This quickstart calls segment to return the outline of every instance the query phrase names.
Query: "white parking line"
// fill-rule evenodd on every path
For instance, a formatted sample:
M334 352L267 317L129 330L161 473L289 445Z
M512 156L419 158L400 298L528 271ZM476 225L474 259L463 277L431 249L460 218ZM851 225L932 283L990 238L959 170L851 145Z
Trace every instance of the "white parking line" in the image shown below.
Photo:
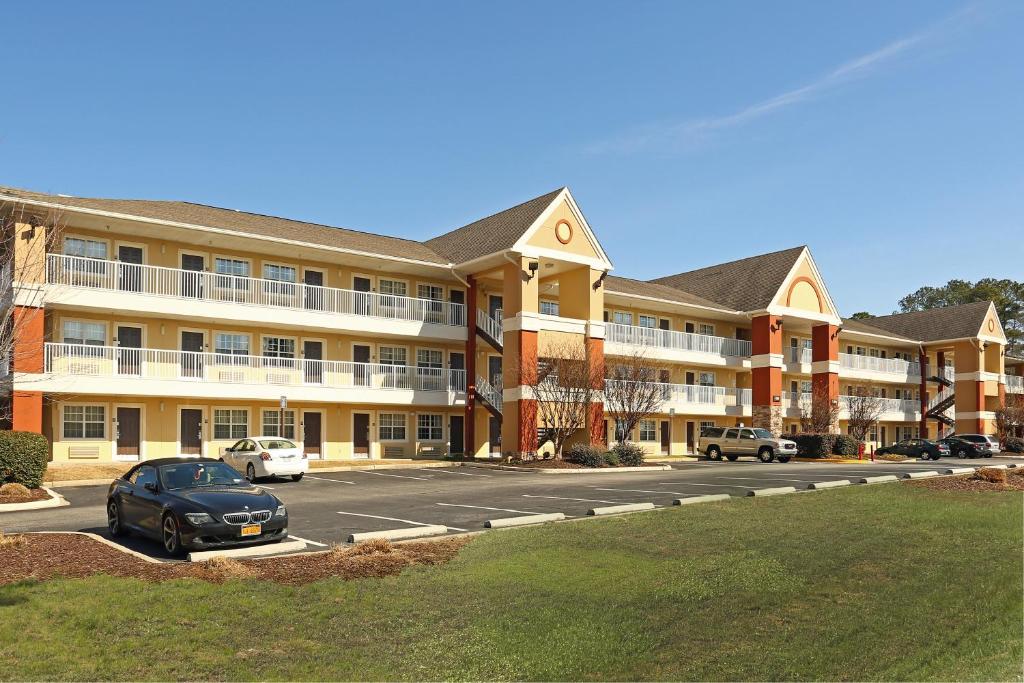
M778 478L774 480L766 480L762 477L718 477L718 479L740 480L755 481L760 481L764 482L771 481L789 481L811 483L818 480L795 479L791 478Z
M492 475L484 474L466 473L462 472L452 471L446 469L436 468L417 468L418 470L423 471L435 473L440 473L456 475L467 476L476 476L489 477Z
M399 522L416 526L436 526L433 524L425 523L397 518L367 514L341 511L335 512L340 515L346 515L378 519ZM447 528L457 531L467 531L466 529L448 526Z
M337 483L347 484L351 485L355 485L355 482L342 480L337 480L309 475L307 473L306 478L312 479L320 481L327 481Z
M420 480L429 480L432 478L426 477L420 477L401 475L390 474L378 472L368 471L363 471L361 470L357 472L387 477L402 478Z
M682 483L686 486L693 486L716 487L720 488L724 487L729 488L742 488L738 485L720 484L709 484L690 482L659 482L658 485L670 485L677 486Z
M529 494L523 494L523 497L543 499L553 499L574 501L587 502L592 502L612 504L624 504L623 501L613 501L566 497L533 495Z
M652 493L661 494L684 495L698 495L700 494L688 493L684 493L675 491L659 490L647 490L625 489L605 488L591 487L598 491L608 491L612 492L616 491L629 492Z
M319 547L327 547L327 544L318 542L291 535L287 537L300 541L302 541L308 544Z
M497 508L462 504L458 504L436 503L436 505L450 507L472 508L493 511L504 511L522 514L543 514L533 511L525 511L514 509Z

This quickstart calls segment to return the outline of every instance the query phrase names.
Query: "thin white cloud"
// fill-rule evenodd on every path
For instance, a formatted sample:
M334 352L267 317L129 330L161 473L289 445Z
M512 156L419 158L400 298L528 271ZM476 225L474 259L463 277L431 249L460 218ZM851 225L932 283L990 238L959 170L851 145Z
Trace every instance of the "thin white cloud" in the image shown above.
M865 78L927 41L934 39L975 11L975 5L968 5L922 31L900 39L842 64L810 83L753 104L731 114L715 117L685 120L681 122L649 125L622 136L590 145L586 150L592 153L634 152L653 145L674 144L700 139L713 132L742 125L787 108L803 103L827 91L858 79Z

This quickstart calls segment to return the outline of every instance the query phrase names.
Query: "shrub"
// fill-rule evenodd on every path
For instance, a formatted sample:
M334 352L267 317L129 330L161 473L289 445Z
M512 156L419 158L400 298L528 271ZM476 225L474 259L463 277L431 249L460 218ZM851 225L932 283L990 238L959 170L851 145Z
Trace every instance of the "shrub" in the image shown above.
M564 457L566 461L582 465L586 467L596 468L604 466L605 462L604 454L602 450L589 444L578 443L572 445L568 448Z
M25 536L21 534L13 535L7 535L2 531L0 531L0 549L9 549L23 546L27 544L27 540Z
M834 435L835 441L831 452L836 455L850 456L857 455L859 451L860 443L857 439L847 435Z
M976 471L976 477L981 480L992 483L1006 483L1007 479L1007 475L1006 470L983 467Z
M42 483L48 460L48 443L45 437L37 433L20 431L0 431L0 483L9 482L19 483L29 488L38 488Z
M241 579L253 578L256 574L254 570L248 566L243 564L237 560L231 558L219 556L211 558L205 562L205 568L209 574L222 580Z
M30 489L19 483L11 482L1 485L0 486L0 496L19 497L27 497L31 495Z
M1024 439L1017 437L1010 437L1006 439L1005 446L1005 451L1016 453L1024 453Z
M610 467L618 467L620 463L619 457L617 453L613 451L609 451L602 454L606 465Z
M833 453L837 435L824 433L800 433L789 437L797 444L798 456L815 458L828 457Z
M622 442L614 446L612 450L618 457L619 462L621 466L630 467L635 467L643 465L644 459L644 452L642 448L635 444L627 442Z

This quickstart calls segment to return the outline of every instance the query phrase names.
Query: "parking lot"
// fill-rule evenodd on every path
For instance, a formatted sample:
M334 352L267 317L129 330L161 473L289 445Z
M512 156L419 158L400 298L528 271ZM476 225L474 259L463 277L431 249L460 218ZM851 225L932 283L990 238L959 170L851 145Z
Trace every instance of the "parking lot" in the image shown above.
M586 516L589 508L634 503L651 503L659 507L671 506L674 499L711 494L747 495L749 490L789 486L805 490L811 483L842 479L856 481L862 477L967 466L1019 463L1015 458L970 459L944 459L938 462L926 462L833 464L796 462L763 464L753 459L733 463L704 461L673 464L673 469L639 473L539 474L507 471L483 467L412 468L383 470L354 470L330 473L311 472L300 483L287 480L260 481L260 485L276 494L288 506L290 534L315 549L345 542L351 533L434 525L445 525L451 533L482 530L486 520L530 514L559 512L570 518ZM31 512L2 513L0 526L5 532L32 531L84 531L106 535L105 500L107 485L59 488L72 506ZM130 537L122 544L155 557L164 557L159 542Z

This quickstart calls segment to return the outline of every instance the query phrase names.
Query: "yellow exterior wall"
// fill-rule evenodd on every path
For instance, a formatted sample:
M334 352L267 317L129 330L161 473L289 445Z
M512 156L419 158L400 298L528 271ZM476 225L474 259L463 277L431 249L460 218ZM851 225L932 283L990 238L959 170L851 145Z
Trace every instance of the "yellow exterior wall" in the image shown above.
M587 238L584 231L564 200L559 205L555 207L551 214L531 237L527 242L530 246L555 250L589 258L599 258L598 254ZM572 229L572 235L567 245L563 244L556 236L555 226L561 221L567 221Z

